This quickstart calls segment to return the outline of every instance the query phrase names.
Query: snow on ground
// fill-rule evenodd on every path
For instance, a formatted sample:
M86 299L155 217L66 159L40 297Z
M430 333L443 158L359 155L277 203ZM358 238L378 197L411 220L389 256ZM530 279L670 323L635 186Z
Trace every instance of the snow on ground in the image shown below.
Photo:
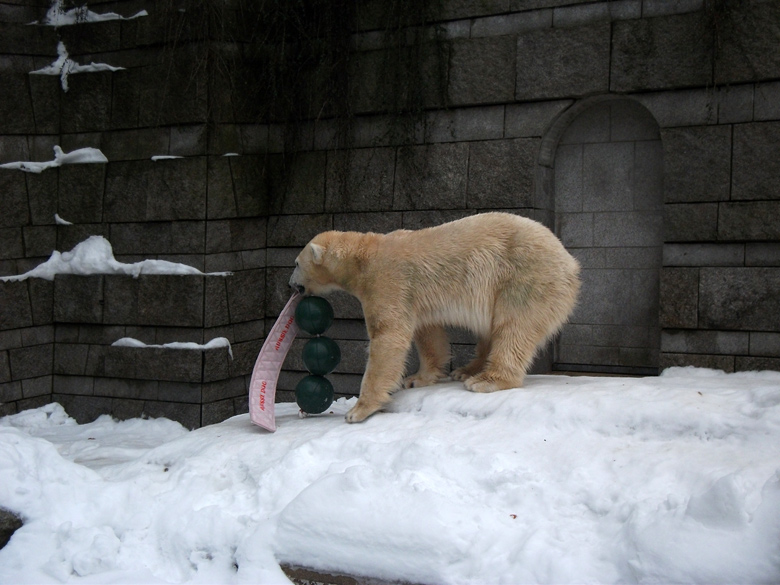
M674 368L655 378L529 376L526 387L488 395L468 393L459 382L398 392L391 409L355 426L342 421L354 400L340 400L324 416L299 418L296 405L277 405L278 432L271 434L251 424L247 414L191 432L166 419L116 422L107 417L79 426L55 404L0 419L0 505L22 514L25 524L0 553L0 583L284 583L278 562L297 563L324 570L427 583L688 583L780 583L780 372L729 374L707 370Z
M56 274L76 274L80 275L101 274L121 274L137 277L142 274L147 275L211 275L224 276L230 273L224 272L204 273L189 265L161 260L145 260L130 264L117 261L114 257L111 243L102 236L91 236L78 244L69 252L54 251L48 260L25 273L20 275L0 277L0 281L18 281L33 277L53 280Z

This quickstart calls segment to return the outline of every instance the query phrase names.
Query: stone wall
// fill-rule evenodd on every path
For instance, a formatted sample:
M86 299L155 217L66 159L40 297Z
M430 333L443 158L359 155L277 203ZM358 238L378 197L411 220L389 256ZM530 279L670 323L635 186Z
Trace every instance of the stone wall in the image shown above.
M233 58L231 69L210 66L241 54L246 22L238 2L224 2L223 29L207 31L186 2L92 2L90 9L129 16L146 7L148 17L54 28L25 25L45 14L49 1L19 0L0 4L0 162L52 159L52 146L100 148L110 162L103 165L62 166L36 175L0 169L0 272L16 275L94 233L108 237L121 261L157 258L190 264L206 272L232 270L230 277L183 277L182 307L166 305L171 279L129 281L114 277L7 283L0 290L12 309L0 309L0 400L5 413L57 398L86 419L103 410L120 416L177 411L193 426L245 410L245 384L261 342L288 297L287 283L297 251L316 233L329 229L385 231L420 228L486 210L505 210L538 219L556 231L582 263L587 278L576 320L537 362L536 371L563 370L650 373L671 365L693 364L732 370L780 367L780 186L780 64L777 3L757 0L719 3L725 13L702 1L444 0L438 42L420 52L424 71L444 71L443 83L423 90L424 109L400 132L388 111L385 39L379 1L362 3L351 56L352 118L348 128L326 115L299 126L295 142L285 142L285 127L257 118L250 62ZM339 394L357 394L368 342L358 302L343 296L335 297L337 321L329 332L340 344L344 360L332 377ZM148 343L207 341L217 335L230 339L235 360L207 352L196 357L109 346L120 336L134 336ZM57 77L28 74L55 61L60 40L78 63L103 62L126 69L71 75L66 93ZM278 386L285 400L304 370L299 357L303 338L294 344ZM146 320L132 311L114 319L106 304L115 293L129 308L159 302L165 309ZM473 340L465 332L453 331L455 366L467 361ZM641 118L653 135L625 133ZM168 321L180 309L200 316L187 322ZM181 361L167 376L144 363L169 364ZM82 304L60 301L66 290ZM159 154L185 157L152 162ZM75 225L55 224L54 213ZM103 301L100 319L91 311Z
M57 276L53 282L33 278L20 282L0 282L0 412L9 413L56 399L81 422L106 412L119 417L165 415L193 428L246 411L247 379L264 337L265 243L269 168L281 162L267 154L267 128L255 124L249 110L236 117L229 94L215 100L216 75L209 75L208 58L214 34L186 14L186 3L89 2L89 8L98 13L116 12L126 19L56 27L28 24L45 16L50 1L0 3L4 20L0 25L0 163L53 160L55 144L67 152L86 147L100 149L109 163L63 165L35 174L0 168L0 276L19 275L47 259L54 250L67 251L91 235L101 235L111 242L116 260L129 263L151 258L183 263L207 273L229 271L228 276ZM59 76L30 74L56 60L60 43L78 64L104 63L121 69L69 74L66 92ZM152 346L181 341L203 344L219 336L231 341L232 359L225 347L199 351L111 346L121 337L132 337ZM130 19L145 7L149 15Z

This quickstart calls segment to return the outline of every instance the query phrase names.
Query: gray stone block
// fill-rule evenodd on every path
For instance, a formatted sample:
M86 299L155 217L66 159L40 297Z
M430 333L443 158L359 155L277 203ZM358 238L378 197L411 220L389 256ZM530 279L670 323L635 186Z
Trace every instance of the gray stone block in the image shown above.
M112 93L112 72L95 72L88 75L69 75L68 80L69 90L60 96L61 109L61 130L65 133L77 133L101 131L110 128Z
M641 212L607 212L594 214L594 245L598 247L632 246L637 247L645 247L658 246L662 241L662 227L663 219L661 214Z
M169 151L170 131L166 128L155 128L151 129L139 129L117 130L105 133L102 140L101 150L110 161L118 161L150 159L154 156L167 155ZM160 161L161 165L169 161Z
M37 326L21 330L21 340L23 346L39 345L54 342L54 327L50 325Z
M747 243L746 248L745 266L780 266L780 243Z
M761 331L780 331L780 268L702 268L700 281L699 323L701 328Z
M237 377L203 384L202 401L205 404L221 400L230 399L245 395L247 392L244 382L243 377Z
M144 405L144 413L153 418L164 417L178 422L188 429L193 429L201 427L201 406L198 404L190 404L175 402L147 401Z
M780 6L774 2L751 2L735 10L724 10L720 31L717 58L715 62L715 83L723 84L776 79L780 76L780 56L776 50L777 44L777 29L776 24L780 19Z
M721 331L702 331L664 330L661 339L661 351L668 353L686 353L720 355L748 354L749 334L745 332Z
M111 416L116 419L121 420L127 420L135 418L141 418L143 414L144 401L131 399L116 398L111 400Z
M0 87L3 87L4 96L15 96L15 99L0 99L0 125L3 129L3 134L33 134L35 131L32 105L27 87L26 79L28 76L21 72L0 72Z
M52 390L54 395L70 395L91 396L94 394L95 378L84 376L75 376L53 375Z
M267 243L268 247L303 247L312 238L319 233L333 229L332 216L327 214L312 214L310 215L275 216L269 217Z
M293 214L298 213L320 213L324 211L325 201L326 152L305 152L293 155L282 164L278 165L271 175L271 211L275 213Z
M681 89L681 90L634 94L630 96L647 108L656 120L661 128L666 128L682 126L694 126L714 123L717 118L717 111L714 93L708 89Z
M21 381L14 381L12 382L8 382L0 383L0 403L22 400L22 388Z
M237 210L230 169L230 164L228 159L223 157L212 157L208 157L208 218L212 220L215 219L237 217Z
M230 373L231 359L226 348L215 348L217 349L206 350L202 352L203 364L203 371L202 376L203 382L207 383L224 380L230 377Z
M2 169L0 172L0 189L3 193L3 197L0 200L0 227L20 227L26 225L30 220L27 191L24 173ZM13 161L4 160L1 162L14 162L19 159L14 159Z
M56 226L28 226L23 228L24 251L24 255L28 257L41 257L48 258L56 248L57 230Z
M204 280L204 327L213 327L230 324L230 315L228 307L228 297L227 280L233 278L233 276L228 277L206 277ZM262 293L257 293L262 297Z
M133 161L112 163L107 167L104 212L104 222L118 222L178 220L205 220L206 208L206 159L202 157L193 157L168 161L163 165L152 161Z
M328 153L327 164L327 177L325 207L326 211L352 212L369 211L384 211L392 208L395 165L395 148L372 148L335 151Z
M52 395L52 375L35 378L31 378L22 380L22 394L25 399L48 396Z
M395 195L393 205L394 210L436 209L464 208L466 204L468 154L468 143L456 143L454 144L435 144L423 146L405 147L399 149L396 170Z
M665 167L665 202L725 201L729 199L731 187L731 126L711 126L670 129L662 131Z
M56 343L54 346L54 361L53 370L54 374L73 375L84 375L86 372L87 359L89 346L84 344Z
M750 332L750 345L749 354L753 356L780 357L780 333L774 332Z
M53 317L55 321L66 323L101 323L103 316L104 284L104 277L100 275L85 276L62 274L57 274L54 281L54 294Z
M753 120L754 104L754 84L721 87L718 91L718 124L727 124L749 122Z
M361 213L335 214L333 218L333 229L340 231L350 231L384 233L388 233L402 228L403 220L403 212L382 212L380 213ZM290 261L287 265L294 266L294 259L297 255L298 251L296 248L290 256Z
M408 211L403 214L403 229L416 230L439 225L466 217L474 214L475 210L430 210L428 211Z
M765 122L761 123L738 125L734 127L733 172L732 200L780 199L777 189L780 178L780 161L777 154L780 143L780 122Z
M258 339L245 342L232 344L233 359L230 365L232 376L246 376L251 374L257 358L262 346L264 339Z
M235 399L227 399L202 405L202 426L220 423L237 414L235 408Z
M721 203L719 207L718 222L718 240L775 240L780 239L780 222L776 221L780 211L780 201L758 201L753 202Z
M57 211L57 188L58 174L50 172L40 174L28 173L24 173L24 177L26 184L28 201L31 217L31 222L35 225L40 225L55 224L54 215Z
M533 30L548 28L552 27L553 15L553 10L536 10L538 11L509 14L502 14L495 16L474 19L471 24L470 36L473 38L512 35Z
M30 93L32 100L32 108L35 118L35 130L39 133L59 134L61 124L61 115L60 96L62 92L59 79L54 76L28 75L29 81Z
M0 351L0 383L5 383L10 382L12 378L10 368L8 353L7 351Z
M203 323L204 277L194 275L190 276L168 275L142 275L136 278L108 274L105 278L105 303L103 322L107 324L114 324L201 327Z
M229 160L236 203L236 214L240 217L256 219L256 216L263 215L268 213L270 203L271 159L267 156L244 156L230 157Z
M697 13L688 15L620 21L614 23L613 43L611 65L610 90L620 92L698 86L706 86L712 83L712 57L711 53L712 33L703 14Z
M200 221L163 221L161 222L129 223L115 223L110 226L110 239L115 256L127 254L151 255L185 253L203 253L206 227L206 222Z
M557 230L558 236L567 248L588 248L593 246L593 213L566 213L558 215L557 222Z
M179 382L167 381L160 381L158 388L158 400L167 402L199 404L202 403L202 384L198 383Z
M0 259L16 259L24 257L24 251L23 232L21 228L0 228Z
M663 266L741 266L745 264L745 244L723 244L666 244L663 249Z
M735 356L735 371L758 371L771 370L780 371L780 359L763 357L751 357Z
M105 181L106 165L102 164L90 164L86 165L65 165L59 169L59 180L58 211L61 217L65 218L74 223L101 222L103 217L103 189Z
M140 380L124 378L94 378L94 396L100 396L138 400L154 400L158 399L159 389L159 384L157 380Z
M573 100L556 100L545 102L536 102L506 105L504 136L508 138L523 137L541 137L556 117L572 104Z
M512 101L514 97L516 64L515 59L516 44L513 36L492 37L457 40L452 43L449 67L448 90L449 104L453 106L490 104Z
M605 22L576 28L542 30L519 34L517 48L517 69L515 99L520 100L545 99L578 96L607 91L609 84L610 36L610 23Z
M5 330L31 326L33 323L27 284L25 281L0 281L0 330Z
M235 273L226 280L228 304L231 322L251 321L262 318L265 310L262 292L266 285L265 270L248 270Z
M718 203L700 203L698 204L668 204L664 206L664 238L666 242L713 241L718 240Z
M780 120L780 80L774 82L760 83L755 86L754 99L754 119L757 121L774 120Z
M50 375L52 371L53 361L53 344L42 345L18 348L9 350L9 359L11 372L13 381Z
M660 285L660 327L677 329L684 328L697 328L698 324L699 288L699 268L668 268L664 267L661 272Z
M227 252L218 254L208 254L203 257L204 263L203 262L204 269L207 273L218 272L235 272L244 269L242 256L240 252Z
M477 142L469 144L469 166L467 204L468 208L499 208L532 207L534 196L534 169L540 142L534 138L497 141Z

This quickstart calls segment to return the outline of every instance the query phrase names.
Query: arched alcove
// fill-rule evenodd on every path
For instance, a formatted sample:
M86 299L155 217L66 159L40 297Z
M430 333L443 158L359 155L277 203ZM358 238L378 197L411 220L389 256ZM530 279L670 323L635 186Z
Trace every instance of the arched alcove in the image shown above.
M553 359L553 370L647 374L656 373L658 369L660 332L658 320L659 278L662 255L663 155L658 124L645 108L633 100L612 96L602 96L579 102L562 114L551 127L544 139L540 156L540 168L546 176L545 195L555 215L555 230L567 248L581 262L583 287L579 304L572 317L556 341Z

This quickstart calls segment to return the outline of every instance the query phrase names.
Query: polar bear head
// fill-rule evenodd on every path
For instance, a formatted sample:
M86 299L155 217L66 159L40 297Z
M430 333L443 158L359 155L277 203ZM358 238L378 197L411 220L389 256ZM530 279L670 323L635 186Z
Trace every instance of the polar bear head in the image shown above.
M316 237L305 246L295 261L295 268L289 282L290 286L303 295L320 295L327 294L336 290L341 290L334 277L332 263L328 249L328 233Z

